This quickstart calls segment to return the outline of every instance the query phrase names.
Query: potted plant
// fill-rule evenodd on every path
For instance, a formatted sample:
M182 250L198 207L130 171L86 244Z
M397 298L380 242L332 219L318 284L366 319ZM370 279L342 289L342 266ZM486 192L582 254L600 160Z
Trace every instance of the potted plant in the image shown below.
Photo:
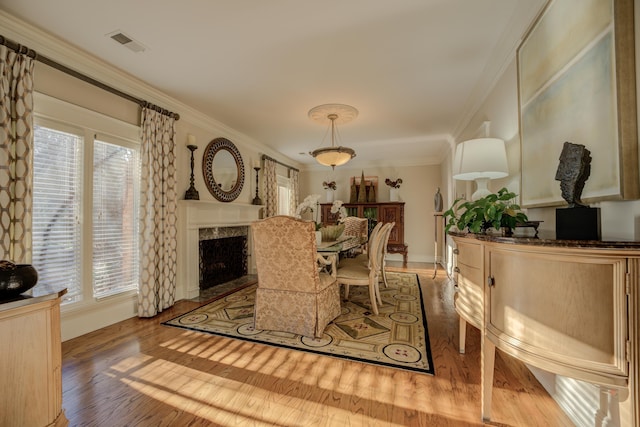
M462 233L466 228L470 233L485 234L492 227L497 230L505 229L507 235L511 235L513 229L520 223L524 223L528 221L526 214L522 211L519 205L514 202L516 194L507 190L505 187L496 192L474 201L467 201L463 199L456 199L450 208L442 214L446 222L445 233L455 226Z
M385 180L385 184L389 186L390 188L390 201L398 201L399 199L398 195L399 189L403 181L400 177L394 181L388 178L386 179Z
M334 181L329 181L331 182L324 181L322 184L326 192L327 202L333 202L334 197L334 193L337 188L336 182Z

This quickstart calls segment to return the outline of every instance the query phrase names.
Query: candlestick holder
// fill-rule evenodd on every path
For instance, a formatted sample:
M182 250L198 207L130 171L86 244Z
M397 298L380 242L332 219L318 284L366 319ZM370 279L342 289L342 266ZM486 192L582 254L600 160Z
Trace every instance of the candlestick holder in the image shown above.
M194 185L194 151L199 147L190 144L186 146L191 152L191 166L190 185L189 189L185 192L185 200L199 200L199 194Z
M256 193L254 198L252 202L253 205L262 205L262 201L259 196L259 170L262 169L258 166L254 166L254 170L256 171Z

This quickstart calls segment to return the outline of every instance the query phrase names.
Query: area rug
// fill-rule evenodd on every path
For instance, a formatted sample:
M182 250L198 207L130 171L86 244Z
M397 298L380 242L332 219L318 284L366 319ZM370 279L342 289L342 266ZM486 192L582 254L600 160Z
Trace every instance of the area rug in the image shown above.
M416 274L388 272L388 287L380 286L383 303L377 316L371 312L367 286L351 286L349 300L341 300L342 314L328 325L322 338L316 339L283 332L255 330L253 326L254 300L257 284L252 284L225 295L199 308L163 323L167 325L238 339L302 351L424 373L434 375L434 370L420 283Z

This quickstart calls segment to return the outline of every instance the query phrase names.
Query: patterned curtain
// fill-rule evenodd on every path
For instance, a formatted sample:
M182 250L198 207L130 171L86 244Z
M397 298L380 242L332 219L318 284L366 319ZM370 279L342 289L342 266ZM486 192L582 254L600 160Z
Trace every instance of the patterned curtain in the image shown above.
M140 237L141 241L140 264L140 286L138 300L138 317L151 317L174 304L176 291L177 231L177 195L175 169L175 119L149 108L142 108L141 184L140 193Z
M294 169L289 169L289 174L291 190L290 195L290 207L289 205L291 215L294 215L299 204L299 172Z
M32 233L33 131L33 82L34 60L26 55L15 52L5 46L0 46L0 216L0 257L18 263L31 263Z
M277 163L270 159L264 158L264 172L263 176L265 200L265 218L277 215L278 211L278 189L276 171Z

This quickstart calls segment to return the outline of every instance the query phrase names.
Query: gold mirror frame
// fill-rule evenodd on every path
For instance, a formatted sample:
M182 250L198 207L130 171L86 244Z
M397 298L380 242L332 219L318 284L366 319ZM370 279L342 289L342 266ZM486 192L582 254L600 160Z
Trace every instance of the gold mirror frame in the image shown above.
M232 142L225 138L214 138L207 146L204 151L202 167L204 180L209 191L216 199L222 202L230 202L235 200L240 194L244 184L245 174L245 170L241 154L237 148ZM214 170L213 166L215 155L223 150L228 151L232 156L235 161L237 169L237 178L235 184L229 191L224 191L215 180L214 175Z

